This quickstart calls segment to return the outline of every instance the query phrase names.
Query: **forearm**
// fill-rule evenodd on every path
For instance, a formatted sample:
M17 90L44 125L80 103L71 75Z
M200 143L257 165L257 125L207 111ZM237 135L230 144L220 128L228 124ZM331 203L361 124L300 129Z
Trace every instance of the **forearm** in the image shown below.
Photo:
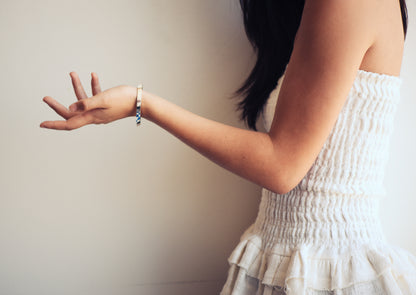
M284 171L283 167L279 167L279 160L277 148L267 133L257 132L238 128L230 126L207 119L192 113L158 96L144 91L142 101L142 117L151 121L163 128L197 151L222 167L259 185L277 192L282 192L287 190L284 177Z

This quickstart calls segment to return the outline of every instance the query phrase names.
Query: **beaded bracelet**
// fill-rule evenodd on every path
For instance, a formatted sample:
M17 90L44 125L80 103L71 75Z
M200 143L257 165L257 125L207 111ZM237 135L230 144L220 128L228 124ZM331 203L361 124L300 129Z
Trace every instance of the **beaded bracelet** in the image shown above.
M137 91L136 106L136 126L139 126L141 122L141 102L142 98L143 86L141 82L137 87Z

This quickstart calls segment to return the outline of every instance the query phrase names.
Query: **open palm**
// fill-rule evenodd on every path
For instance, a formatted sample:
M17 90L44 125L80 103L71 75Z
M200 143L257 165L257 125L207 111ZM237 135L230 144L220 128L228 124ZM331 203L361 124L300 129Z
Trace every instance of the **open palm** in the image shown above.
M135 102L134 87L123 85L118 86L102 91L99 82L98 77L96 73L91 73L91 79L92 97L88 97L84 89L76 72L71 72L70 74L74 91L78 101L67 108L50 96L45 96L42 100L46 103L58 114L66 120L48 121L43 121L39 127L60 130L71 130L76 129L88 124L100 124L107 123L129 116L134 116L135 112Z

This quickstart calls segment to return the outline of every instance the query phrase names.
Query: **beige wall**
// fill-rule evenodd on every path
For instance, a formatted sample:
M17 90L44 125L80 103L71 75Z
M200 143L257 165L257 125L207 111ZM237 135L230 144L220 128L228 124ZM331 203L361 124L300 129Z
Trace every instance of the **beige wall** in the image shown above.
M77 71L90 96L89 74L92 70L98 73L104 89L123 84L134 85L143 80L145 88L201 115L236 126L241 126L234 111L236 102L227 98L240 84L251 67L253 60L252 52L243 32L237 0L122 1L2 0L0 12L0 87L2 94L0 113L1 150L0 185L0 294L14 295L61 294L93 295L168 294L217 294L225 280L228 256L245 228L254 220L259 200L259 188L211 163L148 121L136 129L134 118L124 119L106 126L88 126L72 132L63 132L39 129L40 121L59 118L41 99L48 94L68 106L75 100L69 76L69 71ZM416 190L415 186L416 142L414 134L416 102L414 98L416 66L414 22L412 18L403 69L403 97L398 113L389 169L386 175L389 195L382 207L382 216L388 238L416 253L416 239L413 234ZM410 15L416 15L416 5L409 3Z

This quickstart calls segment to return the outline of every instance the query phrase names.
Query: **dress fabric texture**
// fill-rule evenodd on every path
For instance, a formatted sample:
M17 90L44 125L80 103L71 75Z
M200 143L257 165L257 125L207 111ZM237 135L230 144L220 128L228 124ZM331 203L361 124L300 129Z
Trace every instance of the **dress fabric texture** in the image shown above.
M286 194L279 194L263 189L257 219L242 235L240 242L228 258L230 266L221 295L297 295L308 294L319 295L394 294L416 294L416 257L406 250L388 243L384 235L379 218L379 201L386 193L383 183L385 165L388 160L389 141L393 130L393 122L400 96L401 78L394 76L359 70L350 91L334 126L315 161L305 176L295 188ZM284 76L282 76L263 110L263 117L266 130L270 128L278 95Z

